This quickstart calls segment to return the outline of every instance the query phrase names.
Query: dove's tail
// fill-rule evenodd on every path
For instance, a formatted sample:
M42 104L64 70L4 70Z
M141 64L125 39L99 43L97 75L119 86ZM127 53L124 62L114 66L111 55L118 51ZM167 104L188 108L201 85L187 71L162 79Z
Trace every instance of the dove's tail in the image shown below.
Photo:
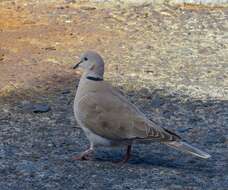
M171 147L181 151L184 152L194 155L201 158L207 159L211 157L208 153L202 151L197 148L196 148L185 142L181 141L174 141L170 142L165 142L165 144Z

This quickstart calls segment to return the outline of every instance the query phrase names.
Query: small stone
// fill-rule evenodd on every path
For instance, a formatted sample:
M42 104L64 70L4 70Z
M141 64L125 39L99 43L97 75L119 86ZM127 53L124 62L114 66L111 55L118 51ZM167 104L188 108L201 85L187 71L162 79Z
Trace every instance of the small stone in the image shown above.
M146 48L147 49L153 49L151 45L147 45Z
M63 8L65 7L62 6L58 7L58 9L65 9Z
M29 101L25 100L23 101L21 101L19 105L18 106L18 107L23 109L23 110L27 112L42 113L47 112L51 110L50 106L44 103L41 103L35 104Z
M56 48L52 46L48 47L46 47L45 50L56 50Z
M180 128L176 130L180 133L184 133L187 132L193 128L190 127L188 128Z
M32 112L33 111L35 113L42 113L50 111L51 108L46 104L36 104L34 105L33 106Z
M65 0L65 2L71 4L76 3L76 0Z
M84 10L89 10L87 11L94 10L96 9L96 7L84 6L80 7L80 9Z
M72 92L69 90L65 90L60 94L68 94Z
M146 73L154 73L154 71L152 70L145 70Z
M71 20L66 20L65 23L70 23L74 21Z

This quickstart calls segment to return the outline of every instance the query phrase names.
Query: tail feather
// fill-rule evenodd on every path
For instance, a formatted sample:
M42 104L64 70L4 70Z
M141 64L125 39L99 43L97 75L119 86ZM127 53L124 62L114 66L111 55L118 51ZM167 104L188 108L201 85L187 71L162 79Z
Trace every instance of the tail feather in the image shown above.
M208 153L202 151L197 148L196 148L185 142L181 141L173 141L171 142L166 142L165 144L171 147L181 151L184 152L189 153L198 157L202 158L207 159L211 157Z

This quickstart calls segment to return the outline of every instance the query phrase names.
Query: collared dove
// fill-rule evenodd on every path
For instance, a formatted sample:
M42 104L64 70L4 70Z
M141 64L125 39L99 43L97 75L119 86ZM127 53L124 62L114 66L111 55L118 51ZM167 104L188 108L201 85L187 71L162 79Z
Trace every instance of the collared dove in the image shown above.
M119 91L103 80L104 68L104 62L102 58L98 53L91 51L87 51L82 55L79 63L73 67L74 69L80 67L84 70L84 72L80 80L74 102L74 113L78 123L85 133L90 142L90 148L74 158L78 160L87 160L96 147L103 146L119 146L123 145L127 147L126 154L122 161L123 163L128 161L130 157L131 147L133 142L157 141L165 144L178 150L206 159L210 157L210 155L188 144L182 140L180 136L156 124L150 120L134 105L127 100Z

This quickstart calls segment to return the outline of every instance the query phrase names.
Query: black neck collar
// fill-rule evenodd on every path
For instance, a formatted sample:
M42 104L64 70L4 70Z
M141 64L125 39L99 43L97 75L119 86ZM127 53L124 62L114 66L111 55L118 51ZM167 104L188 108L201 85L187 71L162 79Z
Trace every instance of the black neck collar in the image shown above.
M90 80L97 81L103 81L103 78L96 77L90 76L85 77Z

